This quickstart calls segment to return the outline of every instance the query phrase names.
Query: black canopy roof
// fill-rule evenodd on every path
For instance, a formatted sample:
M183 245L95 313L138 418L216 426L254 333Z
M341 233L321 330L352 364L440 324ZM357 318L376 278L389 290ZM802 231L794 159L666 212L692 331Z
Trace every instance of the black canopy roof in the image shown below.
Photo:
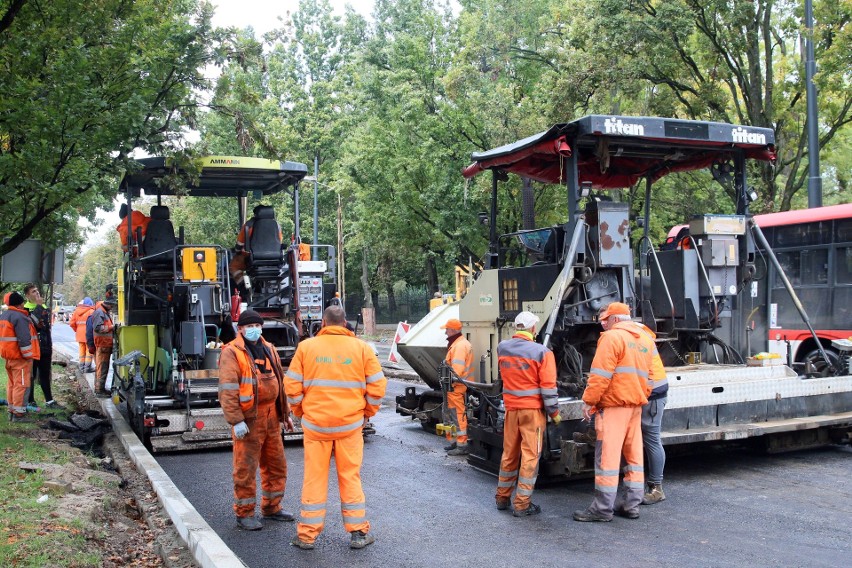
M151 195L173 195L180 193L187 195L205 197L240 197L255 193L266 195L277 193L294 185L307 175L307 165L297 162L270 160L259 158L227 156L208 156L201 159L201 174L197 184L189 184L178 190L165 184L157 184L159 180L170 174L179 173L166 157L154 157L137 160L142 168L128 175L122 180L122 189L130 191L133 196L138 197L142 190Z

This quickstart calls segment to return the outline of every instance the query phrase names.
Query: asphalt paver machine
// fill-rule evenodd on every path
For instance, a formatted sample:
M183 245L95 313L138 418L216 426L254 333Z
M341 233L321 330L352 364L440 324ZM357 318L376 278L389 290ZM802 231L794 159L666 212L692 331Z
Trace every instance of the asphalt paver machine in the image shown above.
M852 382L848 356L816 373L775 358L761 360L750 357L766 349L766 338L746 338L750 315L761 308L759 261L772 262L780 275L784 272L748 209L754 197L747 178L749 162L771 162L775 159L774 132L770 129L721 123L650 117L592 115L568 122L510 144L472 155L473 163L462 172L468 178L491 171L490 249L465 298L435 310L412 328L399 345L400 352L432 390L418 392L413 386L397 399L397 411L432 427L440 417L440 386L437 370L447 350L441 326L448 318L460 318L479 365L476 384L467 384L471 465L496 473L502 451L502 415L496 345L514 333L512 322L519 311L531 311L541 318L537 340L553 350L557 361L561 425L548 427L540 467L541 478L593 474L593 445L573 441L573 434L585 432L580 401L601 328L596 318L600 307L616 300L631 305L635 317L657 333L657 346L667 368L670 390L663 425L663 443L670 446L737 440L758 440L772 450L810 447L847 439L852 428ZM690 221L688 242L669 250L657 250L649 238L655 183L663 177L706 169L735 196L735 214L701 214ZM564 224L498 236L498 184L511 174L565 187ZM644 190L644 206L636 215L629 203L615 202L609 189ZM794 299L797 292L783 276L779 280ZM811 326L802 306L802 324ZM645 224L630 223L637 215Z
M187 175L165 158L139 159L139 167L120 182L129 206L143 193L157 196L144 237L140 233L132 236L125 266L119 277L119 303L113 393L118 400L125 401L130 422L137 435L155 452L226 446L231 444L230 431L218 402L218 359L221 345L235 337L234 323L241 309L254 308L264 318L264 337L275 346L286 365L291 359L300 338L309 332L301 318L302 302L308 310L325 302L324 282L334 282L334 250L329 253L332 265L320 260L300 261L298 255L299 183L308 171L303 163L244 157L214 156L202 158L197 175ZM246 203L249 196L268 201L289 196L293 201L294 239L284 239L270 206L254 212L251 235L246 238L244 272L237 281L232 276L234 251L217 245L188 243L182 227L175 231L168 208L162 205L162 195L179 195L236 201L239 213L233 236L246 220ZM301 437L298 431L287 436Z

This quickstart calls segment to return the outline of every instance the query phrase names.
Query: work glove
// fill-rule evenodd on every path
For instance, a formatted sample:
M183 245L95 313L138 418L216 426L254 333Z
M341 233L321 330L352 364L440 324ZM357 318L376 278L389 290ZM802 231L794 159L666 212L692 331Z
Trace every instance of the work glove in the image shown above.
M558 413L550 417L554 425L558 425L560 424L562 420L561 415Z
M242 421L233 426L233 432L236 439L242 439L249 433L249 429L245 422Z

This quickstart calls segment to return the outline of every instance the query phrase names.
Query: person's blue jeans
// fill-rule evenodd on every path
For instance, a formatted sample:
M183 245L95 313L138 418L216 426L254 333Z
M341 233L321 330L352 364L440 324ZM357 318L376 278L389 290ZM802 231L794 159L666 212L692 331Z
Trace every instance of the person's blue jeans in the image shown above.
M662 484L666 455L661 440L661 424L667 400L667 395L657 399L651 400L642 408L641 425L646 460L645 473L647 483Z

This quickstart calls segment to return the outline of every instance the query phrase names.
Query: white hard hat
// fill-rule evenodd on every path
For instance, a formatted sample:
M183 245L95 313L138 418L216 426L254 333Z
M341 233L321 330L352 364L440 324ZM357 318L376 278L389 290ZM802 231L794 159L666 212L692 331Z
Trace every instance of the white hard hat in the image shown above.
M528 330L533 328L539 323L540 319L539 317L532 313L527 311L519 312L514 321L516 329L523 330Z

